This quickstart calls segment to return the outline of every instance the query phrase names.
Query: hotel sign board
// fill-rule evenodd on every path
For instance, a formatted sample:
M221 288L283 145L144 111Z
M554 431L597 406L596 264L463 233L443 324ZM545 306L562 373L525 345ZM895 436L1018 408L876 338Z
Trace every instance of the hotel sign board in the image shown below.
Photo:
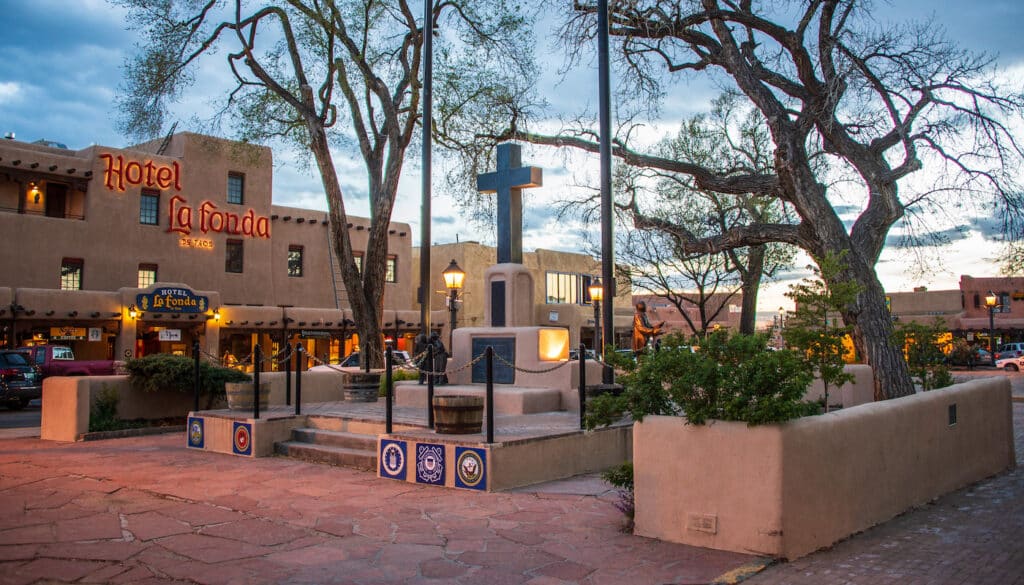
M62 341L86 340L87 336L87 330L83 327L50 327L50 339Z
M188 288L162 287L155 289L152 293L136 295L136 304L141 311L148 312L187 314L205 313L209 307L208 297L197 295Z

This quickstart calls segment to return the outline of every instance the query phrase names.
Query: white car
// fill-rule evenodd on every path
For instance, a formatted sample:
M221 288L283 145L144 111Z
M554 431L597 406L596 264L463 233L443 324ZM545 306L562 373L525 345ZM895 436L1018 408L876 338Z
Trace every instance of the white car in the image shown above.
M1019 371L1024 369L1024 356L1020 357L1009 357L996 360L995 364L996 368L1003 369L1007 371Z

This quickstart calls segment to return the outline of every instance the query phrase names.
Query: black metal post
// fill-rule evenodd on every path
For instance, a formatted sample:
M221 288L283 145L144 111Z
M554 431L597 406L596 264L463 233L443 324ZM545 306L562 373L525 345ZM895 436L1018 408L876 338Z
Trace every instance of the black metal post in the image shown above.
M200 393L201 391L200 368L200 345L198 340L195 340L193 344L194 376L194 411L199 412Z
M994 316L995 306L989 306L990 333L989 342L989 348L991 364L994 368L995 364L995 350L994 327Z
M432 9L434 5L433 0L424 0L423 43L423 107L422 130L422 193L420 230L421 234L420 259L420 282L419 291L421 334L430 337L431 297L428 287L431 277L431 200L432 196L431 185L432 111L432 84L433 50L432 46L433 28Z
M387 342L385 353L385 375L386 379L385 386L386 410L386 433L390 435L393 431L393 377L392 373L393 359L393 351L391 342Z
M494 412L493 403L494 397L493 374L493 347L489 346L485 350L486 362L486 412L486 426L487 428L486 441L489 445L494 442Z
M585 347L582 342L579 347L579 385L578 389L579 393L579 414L580 428L583 429L585 427L584 423L586 408L586 360Z
M433 374L434 364L434 349L432 344L427 347L427 355L426 362L428 366L427 382L428 412L428 427L434 429L435 425L433 408L434 386L434 378Z
M296 381L295 386L295 415L299 415L301 408L301 389L302 367L304 348L301 343L296 343L295 348L296 359L295 372L295 377Z
M453 341L454 331L456 327L457 317L458 289L453 288L450 292L449 301L450 323L450 334L448 348L449 352L453 351Z
M593 344L596 358L603 358L603 352L601 332L601 315L600 310L601 302L594 300L592 302L594 306L594 340Z
M291 367L292 349L288 342L286 337L285 339L285 350L286 354L284 362L285 366L286 402L286 406L291 406Z
M611 148L611 129L609 43L608 0L598 0L598 29L597 33L599 73L599 131L601 211L601 244L604 311L603 316L604 333L601 339L614 343L613 299L615 294L613 201L611 190L612 167ZM606 385L614 382L614 371L609 367L603 367L602 380Z
M256 343L254 350L254 395L253 418L256 419L260 419L260 375L262 367L262 351L260 345Z

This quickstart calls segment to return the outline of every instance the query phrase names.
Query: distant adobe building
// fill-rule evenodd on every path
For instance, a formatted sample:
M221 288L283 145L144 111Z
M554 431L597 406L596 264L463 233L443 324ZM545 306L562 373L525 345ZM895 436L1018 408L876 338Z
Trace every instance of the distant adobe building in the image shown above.
M305 340L308 351L319 359L338 360L357 344L343 284L330 245L327 213L272 204L272 155L269 148L188 133L181 133L123 150L96 145L75 152L49 142L0 141L0 297L0 344L6 347L52 342L72 345L80 358L122 358L157 352L188 353L195 339L209 355L247 357L257 342L271 355L284 343ZM411 281L412 251L409 225L395 222L390 230L384 328L405 347L421 326ZM366 246L368 220L352 217L349 227L355 249Z
M688 337L699 333L702 321L699 307L692 305L684 306L685 316L670 301L660 296L651 294L633 295L633 305L641 301L645 302L650 323L665 322L664 333L679 333ZM717 293L711 295L706 304L705 313L710 318L708 330L725 329L734 332L739 332L742 304L742 294Z

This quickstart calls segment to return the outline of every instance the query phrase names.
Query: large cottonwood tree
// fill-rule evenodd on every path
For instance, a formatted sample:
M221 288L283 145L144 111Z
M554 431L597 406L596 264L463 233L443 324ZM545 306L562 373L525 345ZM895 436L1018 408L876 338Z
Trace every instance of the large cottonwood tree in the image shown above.
M216 118L237 131L238 138L258 142L280 139L312 158L319 173L327 199L335 257L339 259L343 281L360 336L363 359L378 367L383 357L381 327L390 222L407 150L418 133L422 94L423 4L397 0L281 0L277 1L205 0L154 2L147 0L115 0L129 9L129 24L142 35L140 46L125 68L122 127L134 137L153 138L162 132L167 111L196 79L199 67L221 58L221 71L231 81ZM440 31L447 42L437 53L436 73L471 96L508 85L506 79L527 77L532 61L529 20L515 4L496 0L433 0L430 28ZM370 217L369 239L360 271L349 234L346 204L353 195L343 193L331 148L357 150L365 168Z
M892 226L960 208L966 201L980 201L988 212L1000 215L1009 238L1020 238L1024 196L1014 180L1024 155L1009 127L1024 114L1024 97L1018 88L1000 87L992 58L968 54L948 42L931 22L901 26L872 21L869 3L856 0L811 0L769 2L698 0L610 0L610 30L623 73L620 95L633 102L658 103L678 98L686 90L678 76L705 75L741 94L760 112L773 145L771 169L733 169L728 172L682 159L666 158L619 140L613 146L614 155L629 164L691 176L696 187L720 194L776 199L793 212L791 221L753 221L706 236L660 218L636 200L627 200L635 227L673 232L685 251L711 253L776 241L800 247L816 258L843 257L847 267L834 277L837 282L855 282L861 292L842 312L860 355L874 368L876 400L909 394L915 391L901 350L891 342L892 326L875 268ZM596 3L574 1L562 37L574 58L590 54L594 44ZM529 131L523 119L513 118L515 123L497 137L598 151L591 135L547 135ZM842 196L861 195L860 213L852 220L840 216L838 203ZM822 176L814 157L819 152L828 159L831 176ZM845 181L837 188L832 178L841 175Z

